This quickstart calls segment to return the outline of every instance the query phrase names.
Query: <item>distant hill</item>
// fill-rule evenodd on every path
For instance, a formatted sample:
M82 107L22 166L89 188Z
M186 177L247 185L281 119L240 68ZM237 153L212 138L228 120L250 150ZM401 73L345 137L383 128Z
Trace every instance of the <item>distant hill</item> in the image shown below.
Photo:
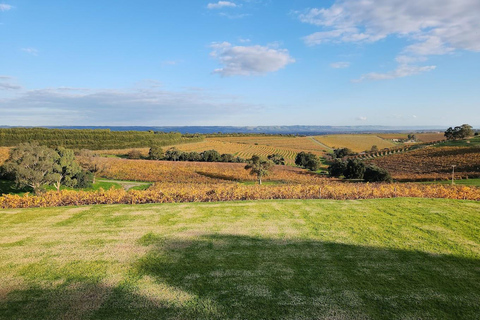
M183 134L188 133L198 133L202 134L221 133L245 133L286 134L315 135L350 133L376 133L381 132L386 133L409 132L434 131L444 131L446 128L438 126L420 126L416 127L400 126L316 126L296 125L294 126L41 126L44 128L69 129L109 129L113 131L148 131L179 132ZM0 128L9 128L15 126L0 126Z

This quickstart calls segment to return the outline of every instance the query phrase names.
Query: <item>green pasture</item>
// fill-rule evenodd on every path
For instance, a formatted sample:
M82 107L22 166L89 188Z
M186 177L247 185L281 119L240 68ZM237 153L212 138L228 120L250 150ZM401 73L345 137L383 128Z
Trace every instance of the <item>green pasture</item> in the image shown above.
M0 319L479 319L480 312L480 203L469 201L397 198L359 201L301 200L179 204L117 205L0 210Z

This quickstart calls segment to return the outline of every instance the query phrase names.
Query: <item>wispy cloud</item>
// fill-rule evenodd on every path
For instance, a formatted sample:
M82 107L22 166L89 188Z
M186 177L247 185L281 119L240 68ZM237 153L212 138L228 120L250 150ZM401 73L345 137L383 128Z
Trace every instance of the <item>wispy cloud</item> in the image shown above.
M331 67L336 69L347 68L351 65L350 64L349 62L334 62L336 63L331 63L330 65Z
M214 70L214 72L223 76L229 76L240 75L244 76L257 75L261 75L280 70L290 63L294 63L295 59L290 56L288 50L257 45L251 46L234 46L227 42L221 43L213 43L211 46L213 50L210 55L218 60L224 67Z
M208 9L216 9L231 8L235 8L240 6L233 2L227 1L219 1L216 3L209 3L207 6Z
M20 50L34 56L38 56L38 50L34 48L23 48Z
M14 81L13 77L2 75L0 75L0 90L18 90L22 89L22 86L15 84Z
M359 116L355 119L358 121L366 121L367 119L367 117L365 116Z
M178 125L184 123L197 123L213 121L227 121L225 114L231 115L232 119L242 112L256 113L260 106L241 102L242 97L215 93L207 90L192 89L172 90L166 90L156 80L146 80L129 89L92 89L64 87L19 91L14 98L0 99L0 109L2 124L34 125L60 125L64 124L113 125Z
M426 72L434 70L437 66L416 66L405 64L400 64L395 70L385 73L370 73L363 75L358 79L351 81L358 83L367 80L389 80L415 75Z
M401 0L379 1L337 0L330 8L313 8L297 14L302 22L315 25L323 29L303 38L307 45L317 45L327 42L337 42L372 43L392 35L408 39L414 42L401 52L404 60L407 56L419 63L418 57L447 54L459 50L466 50L480 52L480 0L444 0L440 2L436 0ZM373 73L362 76L362 79L391 79L433 70L434 66L409 65L403 62L394 71L383 74Z
M6 4L1 3L0 6L0 11L2 11L2 12L11 10L13 7L13 6Z

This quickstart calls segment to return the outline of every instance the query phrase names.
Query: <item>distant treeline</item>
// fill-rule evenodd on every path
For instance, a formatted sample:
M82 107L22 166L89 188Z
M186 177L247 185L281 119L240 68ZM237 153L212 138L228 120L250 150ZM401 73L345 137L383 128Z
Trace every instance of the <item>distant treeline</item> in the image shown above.
M145 132L137 131L112 131L109 129L58 129L33 128L10 128L8 129L0 129L0 146L11 147L27 142L36 142L41 145L45 145L49 147L57 147L61 146L71 149L83 149L98 150L111 149L138 148L155 146L164 146L185 143L198 142L203 140L204 136L195 134L191 135L183 135L177 132L168 132L170 133L149 131Z

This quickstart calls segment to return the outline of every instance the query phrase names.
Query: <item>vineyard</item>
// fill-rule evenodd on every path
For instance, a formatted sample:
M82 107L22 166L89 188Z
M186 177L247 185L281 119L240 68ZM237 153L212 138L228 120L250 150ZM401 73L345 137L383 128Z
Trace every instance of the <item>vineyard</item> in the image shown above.
M206 184L214 183L231 184L241 181L256 181L255 177L250 175L244 168L246 164L232 163L183 162L162 161L132 160L109 158L105 158L106 168L102 173L102 177L109 179L136 181L143 181L163 183L183 183ZM275 166L271 174L265 178L265 181L277 181L283 183L316 183L324 179L317 175L298 168L283 166Z
M247 137L233 137L211 138L213 140L225 142L230 142L234 143L256 145L254 144L270 146L280 148L296 150L317 153L322 153L326 152L324 147L314 142L311 138L307 137L294 137L272 136L251 136Z
M223 184L159 183L147 190L141 191L132 190L128 192L122 189L112 189L105 191L92 192L78 191L51 191L38 196L23 196L6 194L0 197L0 208L52 207L57 206L102 204L133 204L156 203L228 201L271 199L320 199L351 200L400 197L435 198L461 199L468 200L480 200L480 189L475 187L439 185L409 184L348 184L337 182L326 182L319 184L293 184L270 186L248 186L237 184Z
M375 135L371 134L343 134L341 135L333 135L315 136L314 139L330 147L335 149L342 148L348 148L356 152L360 152L370 150L374 144L380 149L389 148L396 146L393 142L383 139Z
M392 174L393 178L402 181L424 180L451 179L452 165L455 165L455 174L456 178L461 178L476 177L480 176L480 148L458 147L440 147L436 148L430 147L425 148L405 153L395 154L366 161L388 170Z
M295 148L259 144L242 142L243 143L230 142L224 139L231 139L229 138L219 138L211 139L209 138L202 142L193 143L170 146L168 147L175 147L181 151L190 152L194 151L199 152L212 149L217 151L221 154L226 153L246 159L250 158L255 155L266 157L269 155L277 153L282 155L285 159L287 165L294 165L297 153L304 151L300 145ZM312 152L318 155L322 155L321 146L318 144L316 150L312 150ZM302 139L300 138L285 138L281 137L277 140L288 139ZM277 139L273 136L272 140ZM235 140L240 138L231 138ZM261 137L265 139L269 138Z
M442 132L432 132L430 133L414 133L417 139L417 141L427 143L437 141L445 140L444 133ZM388 133L386 134L377 134L377 136L383 139L391 140L396 139L402 139L406 140L408 138L408 134L394 133Z

